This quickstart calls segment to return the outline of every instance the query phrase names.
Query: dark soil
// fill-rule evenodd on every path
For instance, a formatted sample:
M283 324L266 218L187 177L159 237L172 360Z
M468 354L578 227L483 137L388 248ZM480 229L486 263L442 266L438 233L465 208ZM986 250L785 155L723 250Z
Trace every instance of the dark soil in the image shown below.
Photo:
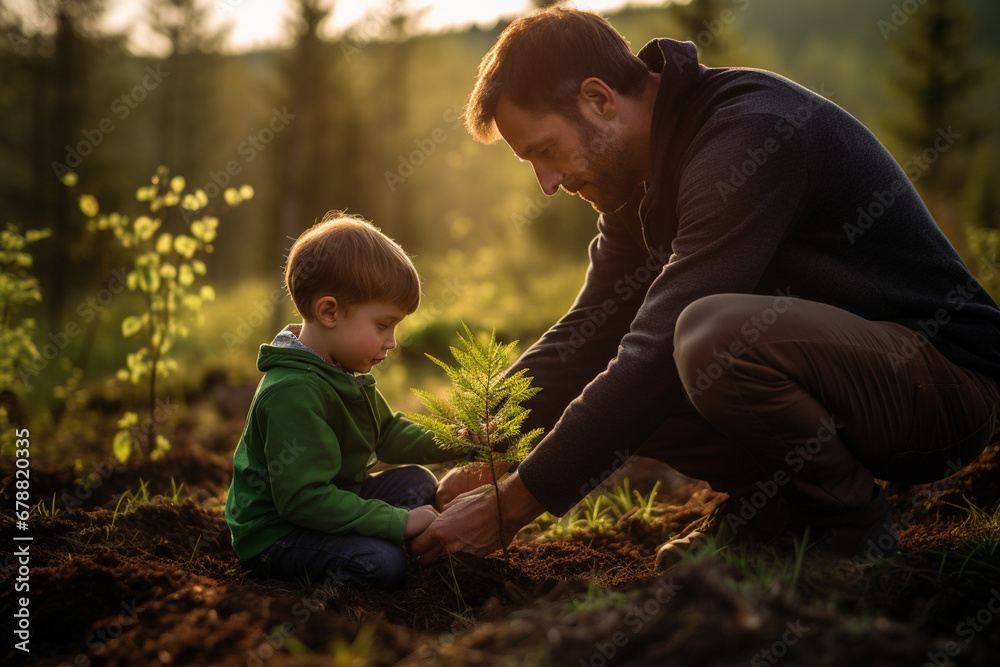
M675 478L658 500L664 511L652 524L623 521L607 532L558 541L514 540L509 567L498 554L482 560L462 555L434 568L412 563L404 589L390 594L322 582L312 584L261 580L249 577L232 551L221 511L231 472L231 457L201 448L177 448L159 462L85 464L82 471L33 463L31 479L33 499L57 499L55 517L32 516L30 554L31 655L4 645L3 664L76 665L346 665L375 664L736 665L922 665L957 648L949 664L993 665L1000 656L1000 612L984 622L994 592L1000 605L1000 528L968 525L968 503L994 515L1000 502L1000 453L995 445L974 464L940 484L886 489L900 528L903 553L892 561L859 568L848 562L805 563L796 577L793 557L748 551L745 559L758 563L755 578L723 559L708 558L655 572L656 547L723 498L701 483ZM0 541L13 545L12 477L3 481ZM10 619L19 595L6 585L0 593L0 613ZM124 512L141 479L155 498ZM3 580L11 583L18 570L9 548L2 561ZM171 479L184 485L183 500L171 503Z

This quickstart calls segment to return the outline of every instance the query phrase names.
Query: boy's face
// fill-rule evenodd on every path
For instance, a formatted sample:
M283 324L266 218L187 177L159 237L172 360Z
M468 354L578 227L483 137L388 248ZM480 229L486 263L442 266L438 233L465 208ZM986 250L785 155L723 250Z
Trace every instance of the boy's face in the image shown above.
M407 314L397 306L377 301L356 305L350 308L346 316L338 312L335 326L327 330L325 336L326 352L338 363L353 372L366 373L386 358L388 351L396 347L395 336L395 327Z

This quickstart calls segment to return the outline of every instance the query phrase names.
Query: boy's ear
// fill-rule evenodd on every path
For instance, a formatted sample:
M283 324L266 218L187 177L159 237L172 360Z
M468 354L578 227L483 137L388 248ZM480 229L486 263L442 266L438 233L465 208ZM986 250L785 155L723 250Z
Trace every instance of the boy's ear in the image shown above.
M330 328L334 327L341 315L336 299L331 296L324 296L317 300L313 307L314 319L323 326Z

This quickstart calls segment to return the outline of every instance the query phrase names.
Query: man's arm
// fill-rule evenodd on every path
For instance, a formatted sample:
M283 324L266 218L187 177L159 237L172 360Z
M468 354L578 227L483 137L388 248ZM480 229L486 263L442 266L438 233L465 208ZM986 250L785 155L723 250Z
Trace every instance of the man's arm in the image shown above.
M809 203L810 171L801 132L781 145L751 186L743 187L722 200L716 186L730 177L730 168L746 160L745 151L762 145L775 134L776 116L740 117L697 137L679 189L679 225L669 262L654 280L614 359L569 405L555 425L501 488L500 501L506 510L502 536L495 518L494 494L470 495L457 500L411 545L415 554L426 559L447 551L464 550L482 555L510 540L516 531L544 510L562 515L596 486L604 471L612 471L635 451L662 422L663 415L685 398L673 356L673 336L678 315L687 305L704 296L722 293L752 293L774 254L799 219Z
M686 399L673 357L674 328L681 310L699 298L719 293L752 293L779 246L810 203L806 194L811 182L802 132L783 142L756 174L755 180L722 199L716 185L729 179L731 167L745 162L746 152L777 138L776 116L762 114L729 120L699 134L687 154L693 156L683 170L677 206L679 224L670 259L652 285L615 358L567 408L558 422L519 467L520 478L533 497L552 513L563 514L595 486L605 472L611 472L634 452L662 422L663 414Z
M514 363L507 373L526 368L533 385L544 389L524 404L531 411L523 427L525 431L540 427L548 431L557 422L565 408L615 356L622 338L627 332L652 281L668 258L670 249L654 249L652 255L642 244L638 224L638 201L632 201L619 213L599 216L598 233L589 246L590 262L582 288L570 310ZM636 231L631 233L625 226L630 218Z

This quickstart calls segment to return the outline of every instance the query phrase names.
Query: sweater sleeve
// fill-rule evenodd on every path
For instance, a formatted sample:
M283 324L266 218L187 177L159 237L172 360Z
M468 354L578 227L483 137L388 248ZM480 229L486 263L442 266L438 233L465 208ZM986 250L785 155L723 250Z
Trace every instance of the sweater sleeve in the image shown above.
M437 463L458 458L461 454L439 447L430 431L408 419L399 412L392 412L381 393L376 391L376 401L378 414L382 417L380 427L381 434L376 449L379 460L391 464L414 463Z
M568 406L561 419L518 468L527 490L551 513L563 514L602 479L602 473L613 471L623 460L631 456L658 426L666 412L686 399L673 358L674 329L680 312L693 301L716 293L751 293L780 244L801 213L809 181L801 134L782 140L778 131L782 118L765 114L740 117L702 129L686 152L677 205L679 226L669 260L654 280L613 361ZM779 148L747 183L722 197L717 184L729 182L733 165L738 169L747 159L747 151L777 144ZM655 219L646 219L646 226L665 224Z
M273 500L278 515L291 523L305 528L332 533L353 533L378 537L402 544L407 512L380 500L362 498L355 493L337 487L333 482L342 466L341 448L336 435L324 418L327 412L322 391L308 382L275 386L263 400L261 426Z
M619 215L600 215L598 222L599 233L589 245L589 264L584 283L574 303L566 314L521 355L507 373L527 368L526 375L533 378L532 385L543 389L524 405L531 410L523 426L524 432L536 428L551 429L568 405L599 372L603 371L617 352L620 343L641 304L652 280L667 257L651 257L647 251L624 227ZM636 206L630 210L635 215Z

